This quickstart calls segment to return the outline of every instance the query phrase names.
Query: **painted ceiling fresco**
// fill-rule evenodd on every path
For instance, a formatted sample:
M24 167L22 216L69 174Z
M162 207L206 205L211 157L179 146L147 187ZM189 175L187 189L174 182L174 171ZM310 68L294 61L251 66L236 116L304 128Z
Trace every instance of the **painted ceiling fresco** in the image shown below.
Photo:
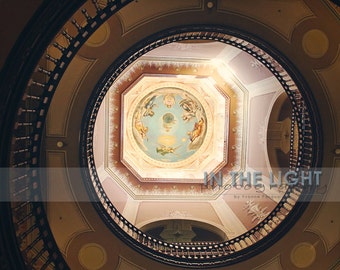
M171 163L185 160L193 156L202 145L206 138L207 130L207 114L201 102L188 92L175 86L170 85L168 86L161 86L157 89L144 96L142 100L135 106L132 116L127 118L131 121L132 131L134 140L138 146L146 155L155 160L166 163L171 162Z
M226 165L228 156L226 151L228 142L229 104L230 99L226 92L207 77L199 77L188 75L180 75L169 74L165 76L142 74L136 82L123 93L122 112L123 112L121 130L122 128L122 162L143 182L190 182L202 183L204 172L214 171L219 167ZM111 122L116 120L111 118Z

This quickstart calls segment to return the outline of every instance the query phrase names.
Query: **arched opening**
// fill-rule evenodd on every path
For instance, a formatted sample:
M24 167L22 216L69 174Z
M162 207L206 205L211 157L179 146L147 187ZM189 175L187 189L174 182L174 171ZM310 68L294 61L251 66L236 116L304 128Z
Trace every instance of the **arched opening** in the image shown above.
M165 242L174 243L191 243L210 242L214 243L221 242L227 240L224 232L220 229L210 224L192 220L176 219L170 220L165 220L153 222L142 227L141 230L145 232L149 235L155 238Z

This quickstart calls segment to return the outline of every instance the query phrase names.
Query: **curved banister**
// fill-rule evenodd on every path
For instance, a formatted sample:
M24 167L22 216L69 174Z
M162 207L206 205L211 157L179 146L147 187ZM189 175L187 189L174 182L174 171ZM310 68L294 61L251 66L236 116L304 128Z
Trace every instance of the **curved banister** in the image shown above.
M18 108L13 120L13 115L8 116L8 125L13 127L11 134L10 155L6 165L16 169L8 170L9 189L13 222L15 226L17 241L27 269L69 269L57 246L49 226L43 203L40 186L40 173L38 167L40 163L39 157L44 125L51 100L62 75L75 54L91 34L108 18L132 0L122 0L116 1L108 0L104 6L92 1L96 11L95 17L91 18L85 10L78 12L87 16L87 23L81 27L74 19L72 22L78 30L78 36L72 37L63 29L62 34L69 40L69 47L64 47L54 41L51 45L61 51L62 56L58 59L54 58L48 54L44 57L55 65L54 69L50 70L46 67L39 65L32 74L24 92L20 98L21 85L16 86L19 93L17 100ZM41 31L41 17L40 24L39 31L44 32L44 39L48 38L48 33L52 32L55 37L52 25L60 29L59 21L65 22L65 16L69 17L85 1L62 1L54 2L46 1L46 9L37 13L47 21L55 19L54 23L48 22L46 26L51 30ZM42 55L32 55L33 60L37 61ZM30 70L29 64L24 62L23 66ZM64 15L54 12L60 9ZM23 74L31 74L30 71ZM41 42L38 47L45 43Z

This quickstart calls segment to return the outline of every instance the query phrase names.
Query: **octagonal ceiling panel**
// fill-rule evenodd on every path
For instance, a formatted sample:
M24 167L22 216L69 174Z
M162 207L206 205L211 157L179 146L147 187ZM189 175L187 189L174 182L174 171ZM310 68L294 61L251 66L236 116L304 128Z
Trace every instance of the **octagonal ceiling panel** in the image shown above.
M226 150L228 139L227 135L229 108L229 97L215 88L208 78L199 78L186 75L178 77L174 76L169 77L142 75L131 88L126 90L123 94L122 110L123 114L122 125L122 162L142 181L149 181L194 182L201 183L205 172L210 172L226 164L227 160Z
M206 174L221 172L226 175L231 171L238 171L242 166L242 156L245 151L242 147L243 128L245 119L243 115L242 105L247 94L229 78L233 76L223 62L199 60L172 61L144 57L127 68L110 88L105 101L105 110L104 114L106 129L104 153L105 157L104 173L108 175L135 199L154 199L168 197L203 198L210 199L219 195L221 190L207 187L204 178ZM228 183L229 179L223 182Z

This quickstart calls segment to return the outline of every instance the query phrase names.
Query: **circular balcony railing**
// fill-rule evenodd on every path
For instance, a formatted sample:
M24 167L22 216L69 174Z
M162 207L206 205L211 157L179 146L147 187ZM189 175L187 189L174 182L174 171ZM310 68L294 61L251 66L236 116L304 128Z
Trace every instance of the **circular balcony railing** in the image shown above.
M315 148L312 121L308 107L297 84L279 61L267 53L266 49L255 45L253 40L245 40L240 33L213 26L196 26L185 28L173 29L164 34L155 35L152 41L148 40L145 44L141 44L134 52L126 56L126 60L110 68L105 75L105 79L91 98L88 104L87 113L84 117L84 128L82 136L82 151L83 165L89 169L84 171L85 177L88 181L87 185L93 200L98 201L97 208L107 224L113 231L135 248L148 256L173 265L185 265L185 267L210 267L235 263L259 252L259 248L271 242L282 233L291 220L303 206L299 201L307 201L306 196L310 195L313 187L300 184L289 187L280 201L275 208L265 219L252 229L237 237L224 242L214 243L209 242L191 243L167 243L151 236L138 229L119 213L109 198L101 184L96 168L93 147L94 129L98 111L105 96L112 84L125 69L138 58L155 48L174 42L189 40L208 40L222 42L238 48L250 54L268 68L280 83L285 91L292 105L292 113L289 160L289 170L297 172L311 169L315 161L313 154Z

